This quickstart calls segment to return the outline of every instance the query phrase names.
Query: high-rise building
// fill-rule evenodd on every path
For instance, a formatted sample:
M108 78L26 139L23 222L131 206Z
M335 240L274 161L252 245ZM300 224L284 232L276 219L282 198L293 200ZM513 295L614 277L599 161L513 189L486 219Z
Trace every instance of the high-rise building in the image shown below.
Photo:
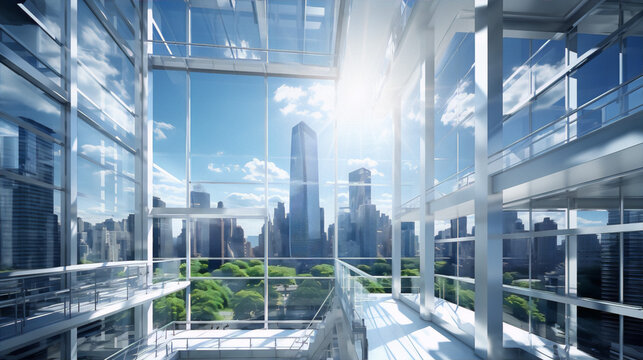
M320 257L322 246L321 240L319 194L318 160L317 153L317 136L314 130L305 123L301 122L292 128L290 171L290 195L289 234L290 256L295 257Z

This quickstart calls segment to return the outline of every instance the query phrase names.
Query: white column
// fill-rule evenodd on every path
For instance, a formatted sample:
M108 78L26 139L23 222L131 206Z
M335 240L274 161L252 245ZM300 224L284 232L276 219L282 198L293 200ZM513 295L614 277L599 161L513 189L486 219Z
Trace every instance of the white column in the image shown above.
M502 359L502 193L494 194L491 190L489 156L501 148L502 140L502 0L475 0L475 170L476 174L475 187L475 257L475 352L484 359Z
M400 217L401 197L401 117L400 102L398 98L393 109L392 117L393 123L394 146L393 153L393 179L392 226L392 295L394 299L399 299L401 291L401 221Z
M420 228L422 232L421 236L420 251L421 288L420 297L420 314L423 319L430 320L434 305L434 257L435 251L434 220L428 209L428 204L433 198L433 193L427 194L426 190L433 186L434 172L434 70L435 63L434 56L434 31L431 27L427 32L423 42L424 50L423 87L424 95L422 100L424 104L425 129L422 138L423 145L421 157L423 173L422 177L420 217Z

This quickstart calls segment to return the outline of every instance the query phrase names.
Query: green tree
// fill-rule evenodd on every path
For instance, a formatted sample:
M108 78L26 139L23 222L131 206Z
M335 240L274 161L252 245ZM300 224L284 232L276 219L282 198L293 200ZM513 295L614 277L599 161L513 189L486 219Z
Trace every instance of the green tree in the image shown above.
M318 264L320 265L316 265L311 268L311 272L312 276L319 277L333 277L334 275L334 266L333 266L329 264Z
M295 291L288 297L287 306L295 306L318 307L320 306L328 294L328 289L323 288L322 284L318 281L313 279L307 279L300 282Z
M211 276L218 277L248 277L247 273L243 270L235 263L224 263L220 268L213 271Z
M255 265L250 267L246 270L246 274L250 277L263 277L264 275L264 269L263 265Z
M153 311L154 327L160 327L165 325L172 321L185 321L186 317L185 300L185 290L180 291L163 297L153 301Z
M528 300L522 297L513 294L504 298L504 304L509 310L511 314L519 320L527 322L531 312L532 319L538 322L544 322L545 318L543 314L538 311L535 305L530 305Z
M236 265L241 269L245 269L244 270L249 268L249 264L246 262L242 260L237 259L238 260L234 260L232 263Z
M234 319L239 320L243 320L252 319L258 316L263 312L264 302L263 296L257 292L252 290L241 290L234 294L232 298L231 304L234 311Z
M295 268L277 265L268 265L268 277L296 277L296 272ZM278 280L271 280L271 283L275 285L295 285L296 283L294 279L280 279Z
M193 289L191 293L192 319L202 321L221 320L223 317L218 314L222 309L230 307L230 297L233 295L230 289L219 281L211 280L200 280L192 282Z
M371 267L372 275L377 276L384 276L391 275L391 271L392 269L391 265L385 262L380 262L376 261Z
M363 264L361 264L357 266L357 268L363 271L368 274L372 273L371 272L371 267L367 265Z

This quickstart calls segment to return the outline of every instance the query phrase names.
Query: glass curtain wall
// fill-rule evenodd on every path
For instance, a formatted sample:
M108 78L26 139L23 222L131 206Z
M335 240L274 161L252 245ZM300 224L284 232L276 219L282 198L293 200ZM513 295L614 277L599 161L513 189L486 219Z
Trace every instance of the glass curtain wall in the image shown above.
M146 260L146 244L140 234L141 223L140 208L143 196L140 151L143 147L142 128L142 73L140 5L132 1L111 1L79 0L74 11L70 10L70 2L62 0L28 0L0 4L0 160L0 263L2 299L14 298L16 290L24 292L27 304L21 312L2 306L3 321L11 321L13 330L4 332L2 338L33 330L29 323L42 327L74 316L66 299L71 298L71 284L87 283L83 263L106 263L108 276L100 277L94 288L109 288L97 302L122 301L129 293L123 273L141 269L126 263L117 271L111 272L110 262ZM68 339L62 334L11 354L10 358L64 358ZM80 265L75 273L61 271L61 266ZM86 311L77 292L78 312ZM38 270L41 276L32 276L31 270ZM27 271L16 275L15 270Z

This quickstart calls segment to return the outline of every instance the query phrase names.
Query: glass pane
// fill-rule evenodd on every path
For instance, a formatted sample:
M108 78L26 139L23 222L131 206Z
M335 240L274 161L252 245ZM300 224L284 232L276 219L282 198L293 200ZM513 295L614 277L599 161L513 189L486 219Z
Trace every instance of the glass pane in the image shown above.
M186 186L185 182L186 164L186 138L187 76L185 72L177 71L154 70L152 74L153 80L153 133L154 137L153 144L153 158L154 162L153 177L153 194L161 200L154 207L186 207Z
M190 196L190 207L195 208L228 208L232 209L247 208L265 208L265 184L221 184L199 183L193 183L191 187Z
M624 287L623 291L624 295L624 303L632 305L643 306L643 232L630 232L623 234L624 238L623 251L624 251L623 268L624 266L623 275Z
M0 269L8 270L46 268L61 266L61 224L62 194L58 191L0 177L0 221L3 225L0 229L0 243L2 247Z
M78 158L78 263L134 260L135 194L135 183L128 179L103 168L83 158Z
M23 9L18 6L18 2L3 4L0 14L0 24L17 40L23 44L26 48L58 73L62 73L62 58L63 56L62 47L45 32ZM60 0L47 1L46 5L41 1L30 1L19 2L30 11L38 7L46 12L47 18L39 11L34 11L34 15L46 24L47 28L61 41L60 30L64 24L63 13L63 7Z
M62 160L62 151L61 146L43 138L35 135L35 134L10 122L0 119L0 149L2 149L0 156L0 169L4 170L36 180L46 184L61 186Z
M640 357L643 352L643 346L641 342L641 329L643 329L643 320L635 318L628 317L624 317L624 324L623 347L624 358L635 358L638 356Z
M159 298L153 301L153 323L155 328L162 327L173 321L186 321L185 290L181 290L172 294Z
M458 283L459 288L458 289L458 304L463 307L470 310L475 310L475 286L476 285L460 281Z
M532 333L536 335L561 344L565 344L565 305L551 301L531 297L531 300L534 308L531 314Z
M474 278L475 260L475 245L474 241L464 241L458 243L458 262L458 277L465 277Z
M526 106L513 115L503 123L503 146L507 146L529 134L530 133L529 124L529 106Z
M454 131L446 135L443 140L436 144L435 151L435 179L437 182L441 182L457 172L457 132Z
M577 320L578 332L577 336L579 349L597 358L609 358L612 354L620 352L619 347L619 316L616 315L578 307L577 312Z
M565 81L560 81L544 92L540 94L534 102L532 106L532 131L535 131L548 124L557 120L566 113L565 104Z
M327 279L316 279L294 280L293 279L275 280L270 279L268 282L269 287L268 291L269 301L269 320L306 320L321 319L326 311L323 309L329 309L331 304L331 299L326 299L335 281ZM323 304L324 308L319 311Z
M522 287L529 288L529 247L530 239L503 239L503 284Z
M153 259L185 257L186 249L186 219L161 218L153 218ZM159 198L154 198L155 203Z
M435 257L435 273L445 275L456 275L456 244L458 243L452 242L447 243L440 243L436 244Z
M578 235L577 240L578 241L577 268L578 295L582 297L587 297L604 300L614 301L618 301L619 295L619 234L593 234L591 235Z
M535 310L530 304L528 298L524 296L505 292L503 292L503 320L505 329L513 327L526 331L529 331L529 314ZM515 332L505 330L505 333L510 333Z
M412 82L407 90L407 95L403 98L401 108L401 180L401 184L410 187L412 197L419 195L421 190L419 181L420 167L420 155L423 150L420 146L424 127L425 115L424 117L423 80L423 73L417 79ZM403 194L401 201L404 203L410 199Z
M101 133L81 119L78 123L78 150L81 155L101 165L102 167L127 176L133 179L135 178L135 156L117 143Z
M565 40L550 40L547 44L542 47L532 60L531 70L533 74L535 82L535 88L537 89L552 79L557 75L562 72L565 66Z
M260 239L265 223L263 219L219 218L212 219L204 218L202 219L195 219L191 221L191 245L192 257L215 258L243 258L256 257L254 249L264 242Z
M63 335L57 335L20 348L9 353L1 354L7 358L19 360L59 360L64 359L63 350Z
M78 34L78 59L101 85L105 87L131 108L134 108L134 87L135 83L134 66L101 24L84 2L80 2L78 12L79 23Z
M263 182L265 177L265 86L263 77L191 72L190 76L191 96L191 151L190 156L191 180L196 181L204 180L218 181ZM287 168L279 168L275 163L268 163L268 177L277 180L288 180Z
M264 317L264 285L263 280L256 279L246 280L233 280L193 280L191 290L191 321L245 320L256 320L263 321ZM247 324L247 328L263 327L263 324Z
M44 133L63 140L62 114L62 105L51 98L39 89L4 65L0 63L0 107L3 112L20 119L33 126Z
M619 54L618 43L603 50L602 53L583 65L571 76L577 80L577 106L580 106L602 94L618 85L619 81ZM579 133L582 133L582 117L579 121Z
M78 359L103 359L108 356L127 346L134 341L135 337L134 309L133 308L108 317L104 319L83 326L78 328L77 339L77 349Z
M301 276L305 277L309 276L318 277L334 277L334 260L300 259L275 259L277 260L268 259L268 277L288 277Z
M549 237L541 237L533 239L531 250L531 264L532 268L531 273L531 287L535 289L544 290L555 292L560 294L564 294L565 288L565 236L551 236Z

